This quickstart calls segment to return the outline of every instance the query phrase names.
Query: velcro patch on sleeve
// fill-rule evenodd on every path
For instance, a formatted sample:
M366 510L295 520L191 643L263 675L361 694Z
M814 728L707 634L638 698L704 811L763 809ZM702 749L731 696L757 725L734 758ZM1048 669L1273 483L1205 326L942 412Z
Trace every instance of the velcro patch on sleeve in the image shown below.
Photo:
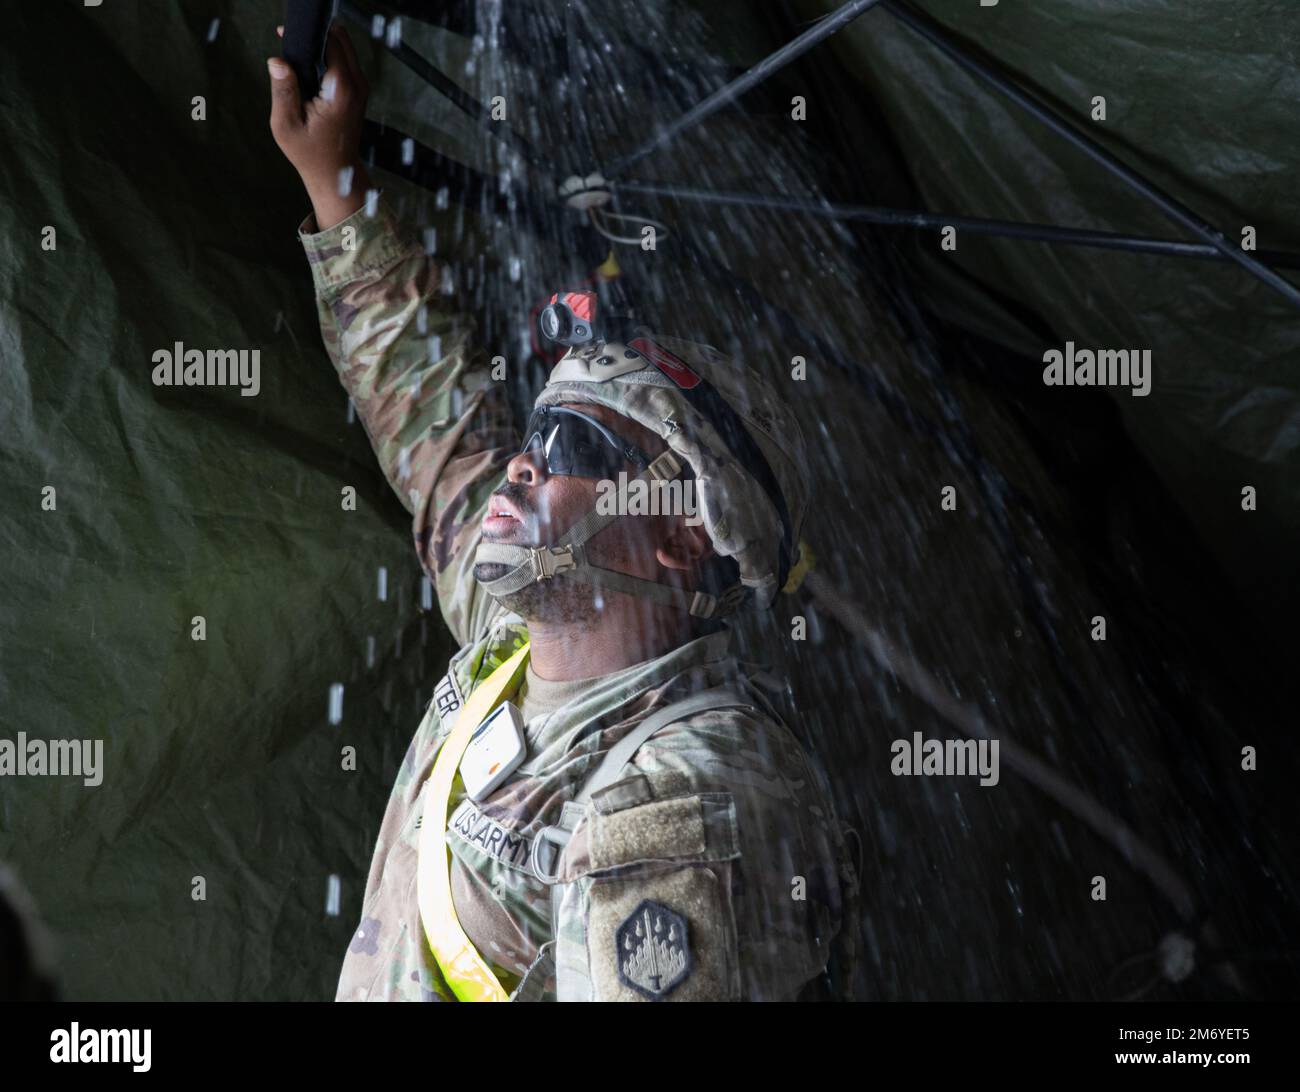
M703 813L699 797L692 796L648 803L608 814L594 813L591 817L590 861L593 868L602 869L641 861L679 858L702 857L707 848Z

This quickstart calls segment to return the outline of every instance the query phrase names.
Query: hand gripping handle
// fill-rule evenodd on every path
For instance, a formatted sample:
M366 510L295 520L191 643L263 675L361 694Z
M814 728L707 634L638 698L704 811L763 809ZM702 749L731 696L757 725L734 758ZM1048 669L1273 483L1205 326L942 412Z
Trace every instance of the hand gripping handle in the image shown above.
M335 14L336 0L286 0L282 46L282 57L292 65L298 78L301 100L304 104L319 93L320 78L324 70L324 57L328 30Z

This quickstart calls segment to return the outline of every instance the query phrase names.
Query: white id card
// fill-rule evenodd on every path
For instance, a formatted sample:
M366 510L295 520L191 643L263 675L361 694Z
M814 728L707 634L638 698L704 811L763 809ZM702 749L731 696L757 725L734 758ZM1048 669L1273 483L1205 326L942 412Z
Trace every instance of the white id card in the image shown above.
M521 714L513 703L504 702L484 720L473 733L460 762L459 771L469 798L478 803L500 785L522 763L527 751Z

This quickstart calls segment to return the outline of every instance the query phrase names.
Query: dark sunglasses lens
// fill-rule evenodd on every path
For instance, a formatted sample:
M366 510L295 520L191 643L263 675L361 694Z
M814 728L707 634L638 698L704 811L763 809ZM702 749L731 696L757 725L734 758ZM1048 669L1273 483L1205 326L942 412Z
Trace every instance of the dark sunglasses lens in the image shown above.
M536 414L528 423L528 438L523 450L528 451L540 449L546 461L548 472L552 474L600 478L613 478L624 465L624 457L597 428L582 418L567 414L540 418Z

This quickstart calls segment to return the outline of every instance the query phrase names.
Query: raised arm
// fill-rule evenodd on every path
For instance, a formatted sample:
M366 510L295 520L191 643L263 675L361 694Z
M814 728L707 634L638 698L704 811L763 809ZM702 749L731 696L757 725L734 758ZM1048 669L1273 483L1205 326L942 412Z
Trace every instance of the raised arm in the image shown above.
M272 134L306 186L314 211L298 229L311 266L324 345L355 405L388 480L411 513L417 554L434 583L446 623L462 642L479 632L491 605L472 577L473 556L487 499L504 477L505 465L518 446L503 385L492 380L487 355L476 346L471 322L457 306L456 287L444 262L425 254L380 198L367 207L368 178L358 153L367 89L345 31L331 29L321 95L302 106L292 69L272 58Z

